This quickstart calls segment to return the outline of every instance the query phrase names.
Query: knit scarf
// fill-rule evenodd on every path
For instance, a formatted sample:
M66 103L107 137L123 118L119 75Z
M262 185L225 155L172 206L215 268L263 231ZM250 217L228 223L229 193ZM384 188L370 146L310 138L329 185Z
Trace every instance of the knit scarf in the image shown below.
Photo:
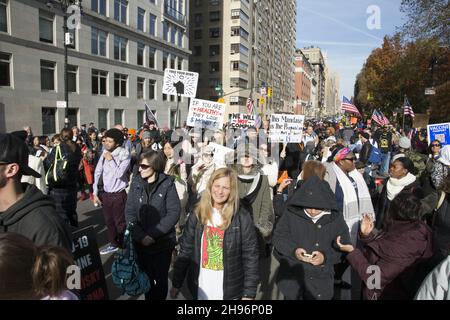
M411 184L411 183L415 182L416 178L417 177L408 172L408 174L404 177L400 179L392 178L392 177L388 179L387 186L387 196L390 201L392 201L406 186Z

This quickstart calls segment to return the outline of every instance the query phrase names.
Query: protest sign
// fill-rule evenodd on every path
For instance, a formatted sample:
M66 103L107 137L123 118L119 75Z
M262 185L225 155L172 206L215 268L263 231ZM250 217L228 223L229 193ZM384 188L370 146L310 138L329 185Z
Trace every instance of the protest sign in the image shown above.
M73 241L72 248L72 252L76 265L81 269L81 288L79 292L81 300L108 300L108 292L101 260L93 227L90 227L85 229L79 230L72 234Z
M209 147L210 145L214 150L214 163L217 165L221 166L225 166L226 164L230 164L234 162L234 149L228 148L224 146L220 145L216 143L209 143Z
M223 118L225 111L226 105L218 102L196 99L191 99L187 121L188 126L196 127L200 126L206 128L218 129L222 129L223 125Z
M304 123L304 115L275 114L272 113L270 122L269 137L271 142L294 143L300 143L302 140L303 129Z
M179 92L181 96L195 98L196 94L199 74L198 73L172 69L166 68L164 71L164 76L162 92L163 94L172 95L177 95Z
M430 144L432 140L438 140L440 141L442 145L449 145L450 143L450 123L442 123L440 124L436 124L428 125L427 128L428 143Z
M255 115L250 114L232 113L234 114L229 114L229 123L232 128L244 128L248 127L255 126Z

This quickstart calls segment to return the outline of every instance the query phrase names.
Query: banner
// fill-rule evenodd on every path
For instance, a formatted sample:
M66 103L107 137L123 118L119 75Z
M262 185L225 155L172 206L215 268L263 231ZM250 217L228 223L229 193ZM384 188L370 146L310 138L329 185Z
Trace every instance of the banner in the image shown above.
M271 143L275 142L290 143L299 143L302 141L302 137L304 124L305 115L275 114L271 115L270 123L269 136Z
M428 144L429 144L434 140L438 140L440 141L442 145L450 145L450 123L443 123L439 124L435 124L429 125L427 127Z
M79 291L81 300L108 300L108 292L101 260L93 227L89 227L75 232L72 235L73 241L72 252L76 265L80 268L81 274L81 290Z
M198 73L185 71L166 68L164 71L164 76L162 92L164 94L177 96L178 92L181 96L195 98L196 94L199 74Z
M204 100L196 99L191 99L187 121L187 126L195 127L200 126L204 128L218 129L222 129L224 120L223 118L225 111L226 105L222 103Z
M233 114L229 114L229 121L230 127L235 128L244 128L248 127L255 126L255 115L251 114L247 114L235 113Z

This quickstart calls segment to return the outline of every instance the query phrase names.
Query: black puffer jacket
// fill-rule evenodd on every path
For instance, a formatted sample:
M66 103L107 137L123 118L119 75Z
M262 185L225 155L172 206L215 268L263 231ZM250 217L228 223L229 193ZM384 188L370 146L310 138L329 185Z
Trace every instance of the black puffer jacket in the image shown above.
M231 224L225 232L224 237L223 264L224 262L223 296L224 300L240 299L244 296L255 297L257 287L259 280L259 257L256 233L252 219L249 213L242 208L240 208L232 220ZM192 213L189 217L182 236L180 240L180 245L181 249L175 264L172 283L174 288L181 288L187 272L188 274L188 287L194 299L197 299L198 285L198 280L200 268L202 238L204 227L198 220L196 214Z
M280 264L277 276L277 286L285 296L295 299L311 299L324 300L333 298L333 278L334 272L333 265L340 261L341 254L337 248L336 238L341 235L341 242L346 244L350 243L349 231L341 213L336 208L336 200L327 182L321 180L315 175L306 181L293 195L290 199L283 214L277 224L274 234L274 254ZM303 248L309 255L314 251L320 251L325 257L324 264L317 266L298 260L294 252L299 248ZM324 215L315 223L304 212L304 208L321 208L332 213Z
M138 251L143 250L148 253L153 253L172 248L176 245L176 239L175 226L179 219L181 207L173 178L159 172L156 184L149 195L147 189L148 182L142 179L140 175L134 176L128 195L125 211L126 223L135 222L135 226L131 235L136 242ZM156 242L149 246L145 247L140 244L141 240L148 235L153 238Z

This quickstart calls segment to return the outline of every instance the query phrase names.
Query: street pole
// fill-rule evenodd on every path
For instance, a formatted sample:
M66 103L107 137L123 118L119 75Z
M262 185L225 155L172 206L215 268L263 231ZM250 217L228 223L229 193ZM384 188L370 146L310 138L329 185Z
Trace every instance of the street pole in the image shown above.
M65 124L64 128L69 128L69 124L70 125L68 116L69 106L68 84L67 66L68 64L68 50L66 42L66 35L68 31L67 22L67 8L64 8L64 24L63 28L64 32L64 84L65 104L66 102L65 111L65 118L64 120Z
M180 126L179 123L180 118L179 113L179 101L181 96L178 92L177 95L177 107L176 112L175 127L174 129L178 128Z

